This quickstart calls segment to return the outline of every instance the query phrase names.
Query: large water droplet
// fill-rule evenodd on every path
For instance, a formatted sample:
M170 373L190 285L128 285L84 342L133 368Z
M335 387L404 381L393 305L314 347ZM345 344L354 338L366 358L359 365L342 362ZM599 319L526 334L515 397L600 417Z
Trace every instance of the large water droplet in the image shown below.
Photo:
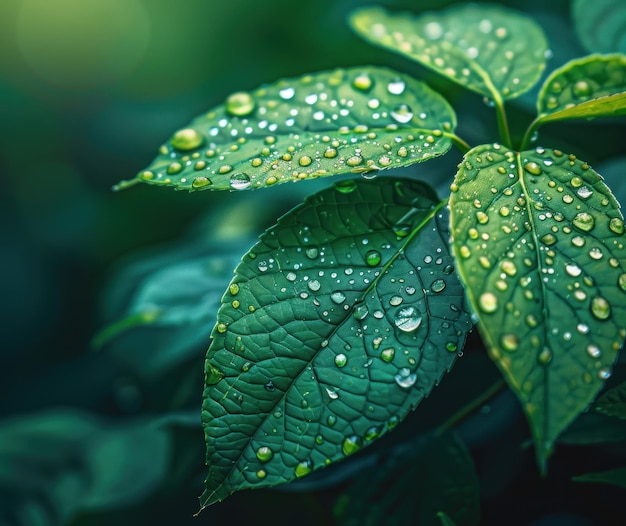
M408 306L398 310L394 318L394 323L402 332L411 332L416 330L422 324L422 318L420 313L414 306Z
M376 250L369 250L365 255L365 261L368 266L377 266L381 261L381 253Z
M373 85L373 80L369 74L365 73L362 73L356 76L353 82L353 87L362 91L367 91L371 89Z
M226 111L232 115L241 117L251 114L255 107L255 102L253 97L248 92L235 92L227 98L225 107Z
M445 280L441 279L436 279L431 285L431 290L436 293L438 293L444 290L446 286Z
M587 199L593 195L593 191L588 187L587 186L583 186L576 191L577 195L583 199Z
M407 123L411 121L413 117L413 113L411 109L408 105L404 104L400 104L393 109L390 114L393 119L397 122L403 124Z
M364 304L360 304L356 306L355 306L353 314L353 316L356 320L361 321L365 319L369 313L368 307Z
M529 162L524 165L524 169L528 172L533 175L540 175L542 172L541 168L537 163L530 161L532 162Z
M345 354L341 353L336 355L334 361L336 366L342 368L340 367L344 367L347 363L347 358Z
M579 98L587 98L592 94L592 89L589 83L585 80L579 80L573 85L572 91L575 96Z
M319 254L319 250L318 248L314 246L310 246L305 249L305 253L308 258L313 259L317 258Z
M517 350L519 343L519 339L517 335L510 333L502 335L500 342L503 349L510 352Z
M252 184L248 175L242 172L239 172L232 175L230 179L230 185L232 189L239 190L243 190L247 188Z
M399 95L403 93L406 87L405 82L401 79L395 79L388 83L387 88L390 94Z
M609 222L609 226L610 230L619 235L623 234L625 230L624 223L624 221L620 218L612 218Z
M589 232L594 228L595 224L595 220L593 216L587 212L579 212L574 218L572 222L575 227L582 231Z
M494 293L488 292L484 292L479 298L479 306L482 311L486 313L492 313L496 311L498 307L498 302L497 298Z
M592 299L591 302L590 309L593 316L600 320L605 320L609 318L611 314L611 307L609 302L603 297L597 296Z
M273 452L270 448L266 446L262 446L257 449L256 454L258 460L264 463L265 463L272 459L273 457Z
M200 176L193 179L192 184L192 188L198 189L206 186L211 184L211 180L208 178L204 176Z
M586 347L586 351L589 356L593 358L599 358L601 355L601 351L599 347L594 344L590 344Z
M342 444L342 450L345 455L350 455L355 453L361 449L362 445L361 439L356 435L352 435L345 438Z
M281 89L279 92L279 96L284 100L288 100L292 99L295 95L295 91L293 87L286 87L288 88Z
M300 478L308 474L312 471L312 463L310 459L308 459L304 461L299 463L295 468L294 473L297 478Z
M316 292L320 290L321 286L320 282L319 281L314 279L315 280L312 280L308 281L308 287L311 291Z
M195 149L201 146L204 142L204 137L197 131L191 128L188 128L179 130L175 133L170 142L175 149L182 151L187 151Z
M572 276L573 277L579 277L582 272L581 268L574 264L567 264L565 268L568 275Z
M339 304L343 303L346 299L346 295L341 291L335 291L331 293L330 297L333 302L337 304Z
M380 355L382 360L388 363L392 362L395 355L395 349L393 348L388 348L381 351L381 355Z
M417 377L416 373L411 373L410 368L403 368L393 377L398 386L405 388L410 388L416 383Z

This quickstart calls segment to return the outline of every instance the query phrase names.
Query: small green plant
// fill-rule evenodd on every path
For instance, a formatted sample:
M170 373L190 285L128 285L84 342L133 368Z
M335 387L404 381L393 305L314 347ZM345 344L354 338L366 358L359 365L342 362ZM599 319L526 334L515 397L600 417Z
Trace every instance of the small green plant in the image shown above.
M529 91L539 82L549 53L544 33L530 18L501 7L470 4L415 17L368 6L353 13L350 24L365 40L407 57L482 96L495 110L499 132L498 142L471 146L455 133L456 115L446 100L421 81L390 69L368 66L311 74L235 94L173 135L150 166L120 188L139 182L188 190L249 190L341 174L358 173L313 195L278 220L243 257L222 299L205 364L206 383L202 412L209 470L201 507L220 501L235 491L287 483L355 453L390 431L431 392L454 363L475 324L490 356L521 403L531 428L539 467L542 472L560 434L594 399L608 378L626 335L626 237L621 207L599 174L573 153L533 144L538 128L554 121L626 115L626 55L590 55L567 63L547 76L536 99L537 115L518 144L513 141L504 103ZM442 200L427 183L395 175L377 178L380 173L447 154L453 145L465 154L455 174L450 174L450 195Z

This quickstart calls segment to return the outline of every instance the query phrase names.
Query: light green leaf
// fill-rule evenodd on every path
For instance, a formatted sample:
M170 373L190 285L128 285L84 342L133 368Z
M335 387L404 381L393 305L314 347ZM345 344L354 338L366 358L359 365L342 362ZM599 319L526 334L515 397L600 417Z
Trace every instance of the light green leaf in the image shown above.
M231 95L224 104L197 118L185 128L178 131L160 148L159 155L147 169L139 173L134 180L121 183L120 188L139 181L187 190L236 190L260 188L286 182L352 172L359 173L404 166L442 155L451 147L451 141L445 134L452 131L456 125L455 114L447 102L426 85L410 77L387 69L374 67L361 67L320 73L282 80L249 93L240 92Z
M420 63L475 92L493 99L509 99L519 96L534 86L539 79L545 66L547 43L541 28L531 19L517 12L500 6L473 4L461 4L442 11L417 16L407 13L391 14L381 8L365 7L353 13L351 23L356 32L372 43L394 51Z
M400 524L416 524L423 526L454 525L451 515L457 523L467 526L478 524L480 520L480 498L478 480L470 453L456 434L448 433L432 437L425 447L413 447L387 453L387 459L362 473L337 502L335 512L340 526L370 526ZM374 506L363 504L374 502ZM446 509L447 514L440 511Z
M579 482L602 483L611 484L626 489L626 467L621 467L615 469L602 472L597 472L589 473L573 477L573 480Z
M616 54L612 55L594 55L571 61L553 72L546 80L539 95L537 105L538 115L537 122L542 123L560 120L617 116L626 115L626 55Z
M595 410L606 415L626 420L626 382L622 382L621 384L607 391L600 396L593 406Z
M537 149L520 153L510 151L498 145L483 145L468 152L453 183L450 203L454 254L472 306L479 318L479 327L490 354L521 401L533 431L538 459L543 468L557 436L593 399L611 373L611 367L626 335L626 257L624 224L619 205L598 174L582 161L556 150Z
M448 251L447 211L428 185L407 179L381 178L374 180L347 180L312 196L279 220L245 256L224 296L207 358L203 413L209 471L202 507L223 499L236 490L275 485L289 481L350 455L387 433L425 397L453 363L472 324L464 307L464 295Z
M579 38L589 52L609 53L618 51L626 54L626 4L621 0L595 0L591 3L587 0L572 0L572 16L574 23L574 27Z

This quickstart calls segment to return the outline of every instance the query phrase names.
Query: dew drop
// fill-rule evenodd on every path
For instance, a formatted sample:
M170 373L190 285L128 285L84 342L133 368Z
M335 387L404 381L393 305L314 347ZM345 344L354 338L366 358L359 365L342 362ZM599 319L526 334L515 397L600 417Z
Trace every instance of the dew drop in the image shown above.
M270 448L266 446L262 446L257 449L256 454L258 460L264 463L265 463L272 459L273 457L273 452Z
M401 79L398 78L391 81L387 86L388 92L394 95L399 95L403 93L405 89L405 82Z
M554 244L557 242L557 238L552 234L548 233L541 237L541 241L546 245L549 246Z
M369 74L365 73L360 73L362 74L357 75L353 81L353 88L363 91L367 91L371 89L373 85L373 80Z
M313 259L317 258L319 254L319 250L316 246L312 246L305 249L305 253L308 258Z
M378 251L374 250L369 250L365 255L365 263L369 266L377 266L381 261L381 255Z
M572 91L575 96L579 98L586 98L590 96L592 92L592 88L588 82L584 80L579 80L573 85Z
M365 319L368 315L369 311L366 305L364 304L360 304L356 306L355 306L353 314L353 316L356 320L361 321Z
M395 295L397 296L392 296L389 300L390 305L392 306L396 306L400 305L403 301L403 298L400 296Z
M272 381L268 381L264 386L264 387L267 391L271 392L275 391L276 388Z
M611 372L609 369L603 368L598 371L598 378L602 380L606 380L610 378L611 376Z
M226 102L225 107L226 111L232 115L241 117L251 114L255 108L255 102L253 97L248 92L236 92L229 96Z
M256 472L256 474L257 478L262 479L266 478L267 474L267 473L265 470L261 469Z
M397 328L404 332L412 332L419 328L422 322L422 318L418 310L413 306L408 306L398 310L394 318L394 323Z
M574 218L572 222L575 227L582 231L587 232L591 231L595 225L595 221L594 217L590 214L586 212L579 212Z
M279 92L279 96L284 100L288 100L292 99L295 95L295 91L293 87L286 87L288 88L281 89Z
M624 221L620 218L612 218L609 222L609 226L610 230L619 235L623 234L625 230L624 223Z
M589 251L589 255L592 259L597 260L602 259L604 254L603 253L600 248L596 247L594 247Z
M532 162L529 162L524 165L524 169L528 172L533 175L540 175L542 172L541 168L537 163L530 161Z
M310 290L314 292L316 292L320 290L321 286L320 282L318 280L314 279L309 281L308 281L307 285Z
M405 124L411 121L413 117L413 113L411 109L408 105L404 104L400 104L393 109L390 113L391 117L398 123Z
M479 306L482 311L486 313L492 313L496 311L498 307L498 303L497 298L492 292L486 292L480 295L479 302Z
M403 368L393 377L398 386L405 388L410 388L416 383L417 377L416 373L411 373L409 368Z
M438 279L432 282L431 287L430 287L433 292L438 293L444 290L446 286L446 282L442 279Z
M501 263L500 267L503 272L509 276L515 276L517 272L517 268L514 262L510 260L505 260Z
M626 273L622 273L618 278L618 286L619 286L621 290L626 292Z
M510 333L501 336L500 342L504 350L512 352L518 349L519 343L519 339L517 335Z
M357 435L352 435L345 438L342 444L342 450L345 455L351 455L359 451L362 447L361 440Z
M594 344L590 344L586 347L586 351L589 356L593 358L599 358L601 355L601 351L599 347Z
M235 190L243 190L248 188L252 184L248 175L242 172L239 172L232 175L230 179L230 186Z
M192 188L201 188L203 187L211 184L211 180L209 178L202 176L200 176L195 178L192 182Z
M568 275L572 277L579 277L582 272L581 268L574 264L567 264L565 268Z
M593 191L588 187L587 186L583 186L576 191L577 195L581 198L586 200L587 199L593 195Z
M546 365L549 364L552 359L552 355L551 351L547 348L544 348L539 354L537 358L538 362L542 365Z
M394 358L395 354L395 349L393 348L389 348L382 350L380 356L382 360L388 363L392 362Z
M340 304L344 302L346 299L346 295L341 291L337 290L337 291L332 292L330 296L331 300L336 304Z
M312 462L308 459L304 461L297 464L295 468L294 473L297 478L299 478L303 477L308 474L312 471Z
M334 361L336 366L342 368L340 367L344 367L347 363L347 358L345 354L341 353L336 355Z
M594 317L600 320L605 320L609 318L611 314L611 307L609 302L603 297L597 296L592 299L590 307L591 312Z
M204 142L204 138L197 130L190 128L186 128L180 130L175 133L170 142L171 145L176 149L182 151L187 151L195 149L201 146Z

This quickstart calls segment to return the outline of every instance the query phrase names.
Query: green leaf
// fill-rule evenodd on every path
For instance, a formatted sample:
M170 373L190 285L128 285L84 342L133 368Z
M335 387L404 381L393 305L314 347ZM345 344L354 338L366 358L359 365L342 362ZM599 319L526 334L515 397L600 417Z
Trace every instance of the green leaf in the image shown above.
M611 367L626 335L626 257L624 224L619 205L598 174L582 161L556 150L537 149L518 153L497 145L483 145L467 153L454 182L450 201L454 254L472 306L479 319L479 328L491 356L522 403L533 432L538 460L543 468L557 436L593 399L611 373Z
M610 417L594 412L587 412L580 415L565 431L559 438L558 442L563 444L580 446L626 442L626 422L622 420Z
M572 0L572 16L574 23L574 27L579 38L589 52L611 53L617 51L626 53L626 4L620 0L595 0L591 2L583 0Z
M415 16L409 13L391 14L381 8L365 7L354 12L350 21L356 32L372 43L403 55L432 69L461 85L486 97L496 99L509 99L519 96L534 86L539 79L545 66L547 43L541 28L531 19L515 11L499 6L472 4L463 4L438 12Z
M400 524L418 524L422 526L438 526L442 524L454 524L450 516L460 525L474 525L480 522L480 498L478 480L472 459L463 442L454 434L448 434L432 437L425 447L405 449L392 453L384 463L379 464L360 474L358 478L338 500L335 510L339 525L344 526L370 526ZM444 514L448 523L439 516ZM443 508L448 514L440 513Z
M437 518L439 518L441 525L442 526L455 526L455 524L453 520L444 512L438 512L437 514Z
M455 114L445 99L424 84L410 77L387 69L374 67L361 67L320 73L282 80L249 93L240 92L231 95L224 104L197 118L185 128L177 131L159 150L159 155L147 169L139 173L134 180L121 183L120 188L139 181L187 190L238 190L270 186L280 183L353 172L359 173L404 166L442 155L451 147L451 141L444 133L451 132L457 124Z
M606 415L626 420L626 382L622 382L622 383L602 394L594 404L594 409L597 411Z
M597 472L589 473L573 477L573 480L579 482L602 483L615 485L622 488L626 489L626 467L622 467L602 472Z
M616 54L612 55L593 55L571 61L553 72L546 80L539 95L537 104L538 116L537 121L541 123L560 120L617 116L626 115L626 55Z
M464 302L464 292L455 274L448 248L447 211L429 186L409 179L382 178L374 180L347 180L314 195L280 219L245 256L222 301L207 358L203 413L209 471L202 507L223 499L236 490L282 484L350 455L389 431L432 390L454 361L471 326Z

